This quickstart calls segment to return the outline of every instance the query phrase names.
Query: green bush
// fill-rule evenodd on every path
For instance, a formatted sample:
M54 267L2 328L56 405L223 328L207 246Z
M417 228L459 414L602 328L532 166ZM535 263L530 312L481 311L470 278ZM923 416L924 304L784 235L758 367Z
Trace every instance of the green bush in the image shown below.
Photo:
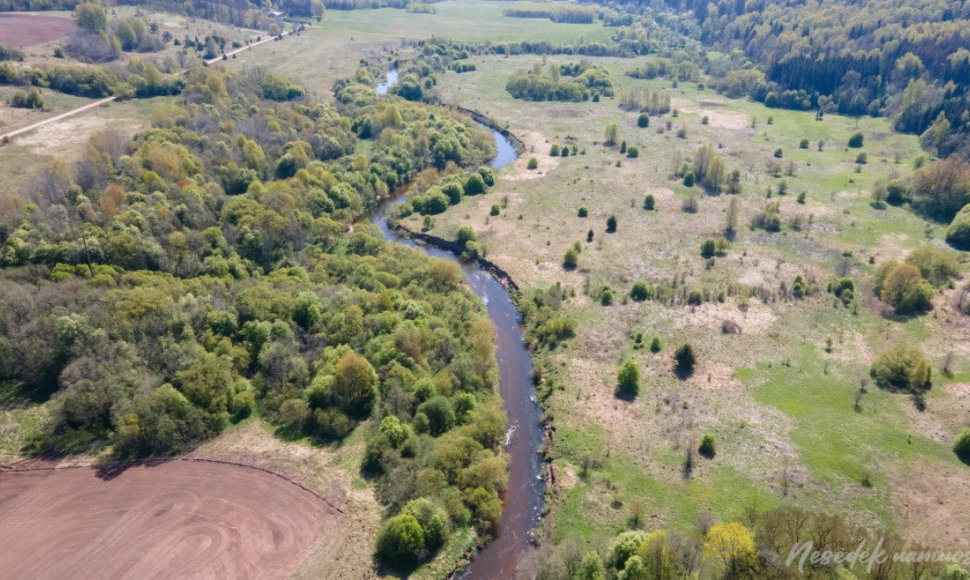
M562 264L564 269L569 270L574 270L578 265L578 252L573 248L571 248L565 253Z
M641 113L638 117L637 122L637 126L640 128L645 128L649 127L649 116L645 113Z
M705 434L702 438L698 448L698 452L700 455L709 459L713 458L716 454L715 438L710 434Z
M606 233L615 233L617 228L617 220L615 216L611 216L607 219L606 226Z
M965 428L956 439L953 449L960 460L969 465L970 465L970 428Z
M696 366L696 358L690 343L683 345L676 350L674 355L675 363L675 370L682 374L692 374Z
M716 244L714 240L709 238L702 243L701 248L701 256L706 259L708 259L714 256L716 252Z
M486 185L481 175L476 172L469 175L464 184L464 193L468 195L477 195L485 192L486 189Z
M683 185L687 187L693 187L695 183L695 174L691 171L687 171L683 177Z
M578 217L583 218L587 217L588 215L588 209L584 206L585 207L580 207L578 211Z
M637 146L632 146L632 145L627 148L627 157L630 158L638 158L639 154L639 150Z
M639 389L640 373L640 368L633 360L628 359L623 362L619 368L617 376L617 387L623 394L636 395Z
M946 234L946 241L955 247L962 249L970 249L970 204L963 207L955 216L951 222Z
M558 144L553 144L550 149L549 155L554 157L559 156L560 152L560 148Z
M809 145L809 140L806 138L804 138L800 140L799 147L801 149L808 149Z
M655 336L652 340L650 346L650 351L653 353L659 353L662 349L662 342L659 336Z
M654 296L654 288L643 281L638 281L633 284L630 293L630 297L635 301L639 302L647 300Z
M863 146L864 138L863 133L859 132L852 135L849 139L847 145L851 148L860 148Z
M870 375L881 388L896 390L922 389L929 387L931 380L931 367L923 352L919 347L899 344L891 347L880 353L872 364L870 371Z
M877 290L881 299L894 308L896 314L904 315L922 312L932 308L932 302L933 290L929 283L925 280L917 267L910 264L891 261L881 264L875 273Z
M413 515L403 513L389 519L380 530L377 541L378 553L391 561L408 562L416 560L425 544L424 532L417 520Z
M655 207L655 197L651 194L649 194L644 197L643 209L649 211L653 211Z
M538 160L533 157L529 159L527 167L528 170L536 170L538 167Z

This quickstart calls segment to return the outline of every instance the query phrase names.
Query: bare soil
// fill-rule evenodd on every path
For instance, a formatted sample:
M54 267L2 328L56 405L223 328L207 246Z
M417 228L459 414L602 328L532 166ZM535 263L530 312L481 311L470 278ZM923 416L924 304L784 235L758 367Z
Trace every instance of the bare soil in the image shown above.
M8 47L19 48L47 43L58 39L75 30L76 26L73 20L60 17L24 14L0 14L0 43Z
M39 578L87 577L118 578L192 577L283 578L292 574L322 536L337 534L341 526L332 524L337 512L314 494L276 475L243 466L179 460L112 471L90 467L0 473L0 569L6 577Z

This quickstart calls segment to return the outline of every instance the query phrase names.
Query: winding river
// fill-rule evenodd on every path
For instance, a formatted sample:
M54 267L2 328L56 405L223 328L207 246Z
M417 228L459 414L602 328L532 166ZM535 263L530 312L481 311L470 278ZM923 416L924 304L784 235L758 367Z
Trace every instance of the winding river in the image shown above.
M530 545L532 531L537 526L543 505L545 481L542 477L542 459L539 448L543 438L540 408L535 399L535 390L532 383L532 360L524 342L520 316L507 289L475 262L460 263L452 252L420 244L389 228L387 220L393 206L404 201L405 193L386 200L368 214L369 220L380 228L387 240L420 249L430 256L451 260L461 265L465 280L486 306L488 314L496 326L497 355L499 367L500 392L508 419L506 441L506 447L509 457L509 484L505 499L505 507L498 525L497 537L477 554L471 564L456 577L466 580L513 578L520 554ZM518 155L513 144L495 129L489 128L494 136L497 153L490 166L497 170L514 161ZM382 94L397 80L397 70L392 79L389 72Z

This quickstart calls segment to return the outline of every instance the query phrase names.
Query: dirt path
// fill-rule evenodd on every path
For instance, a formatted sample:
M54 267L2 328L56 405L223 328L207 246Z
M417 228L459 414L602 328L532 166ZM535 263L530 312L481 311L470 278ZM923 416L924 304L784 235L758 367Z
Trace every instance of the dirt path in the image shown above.
M278 476L245 467L207 462L173 461L132 467L116 473L104 473L93 467L21 472L0 472L0 565L6 578L133 578L184 577L283 578L292 574L314 546L341 533L336 511L315 495Z
M88 104L27 126L5 134L0 135L0 145L13 138L49 124L80 114L89 110L116 100L116 97L111 96ZM233 55L256 46L275 41L277 37L269 37L226 53L227 58ZM211 65L223 60L222 56L204 61L206 65ZM284 37L291 34L292 30L281 33Z

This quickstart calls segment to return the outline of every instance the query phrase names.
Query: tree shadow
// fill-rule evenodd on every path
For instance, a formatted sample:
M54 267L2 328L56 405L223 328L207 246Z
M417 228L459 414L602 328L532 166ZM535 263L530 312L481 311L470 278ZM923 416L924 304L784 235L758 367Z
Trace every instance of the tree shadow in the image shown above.
M634 388L624 387L620 385L617 385L614 390L615 397L626 402L634 402L638 394L640 389Z
M693 376L694 372L694 368L687 368L675 367L673 372L676 377L681 380L685 380Z

